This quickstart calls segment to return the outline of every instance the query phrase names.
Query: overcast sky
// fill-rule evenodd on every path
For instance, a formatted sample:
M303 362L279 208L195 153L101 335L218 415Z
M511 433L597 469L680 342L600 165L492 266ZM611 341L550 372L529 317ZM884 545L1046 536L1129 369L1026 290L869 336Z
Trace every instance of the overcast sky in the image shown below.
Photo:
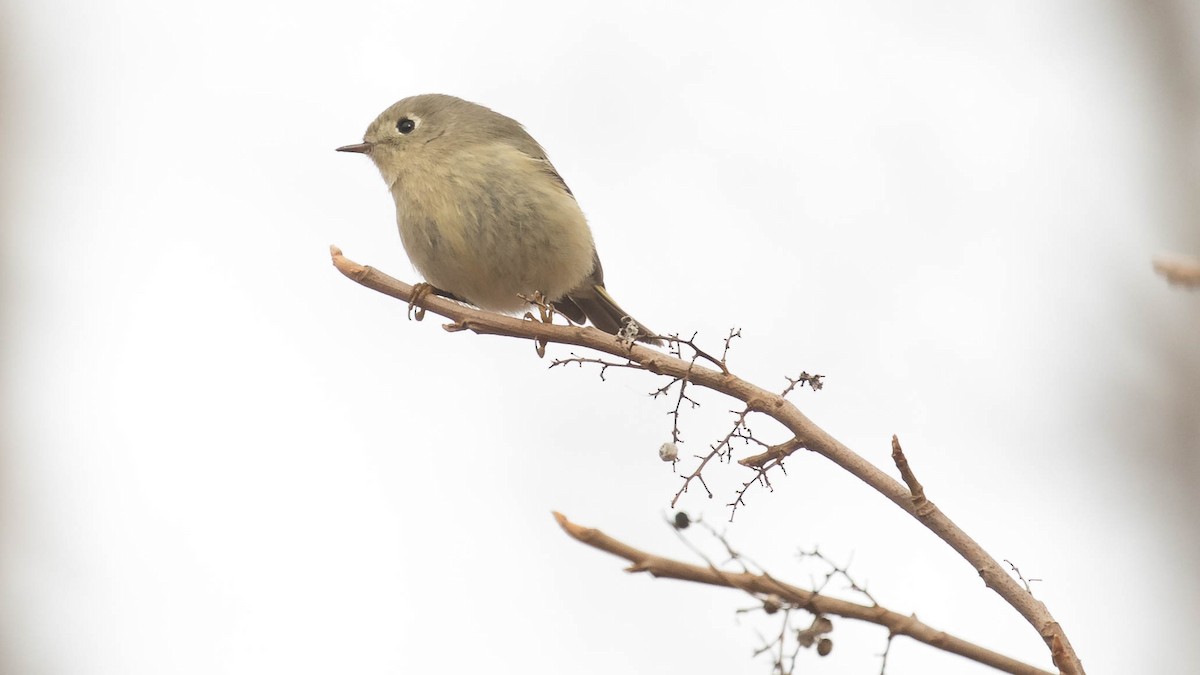
M1149 267L1157 252L1200 252L1189 124L1197 23L1187 15L1146 15L1142 3L1049 2L335 2L10 1L0 6L0 208L3 374L0 473L0 671L43 675L471 672L528 674L769 673L769 661L751 655L778 622L735 612L755 603L739 593L624 574L622 562L565 538L550 516L551 509L646 550L699 563L662 522L680 479L655 453L670 433L669 402L647 396L663 382L639 374L550 369L528 343L442 331L435 316L411 323L402 305L346 280L329 265L328 245L408 281L418 281L396 235L392 200L367 158L335 153L394 100L424 92L455 94L519 119L544 146L589 217L613 296L650 327L698 337L716 350L730 327L743 329L729 360L734 372L772 390L803 370L827 375L825 390L791 395L815 422L889 472L889 437L898 433L931 499L994 555L1019 564L1094 673L1183 672L1200 660L1196 479L1200 478L1200 295L1168 287ZM850 568L883 606L1048 669L1042 641L954 552L887 501L820 457L799 455L728 524L725 504L747 475L726 464L708 470L714 499L694 490L680 502L778 577L806 586L820 570L797 562L795 550L815 546ZM879 628L835 620L833 655L803 654L798 673L875 673L886 636ZM993 672L907 640L894 643L888 673ZM682 421L686 457L724 434L732 402L704 395ZM762 419L752 427L770 443L786 437Z

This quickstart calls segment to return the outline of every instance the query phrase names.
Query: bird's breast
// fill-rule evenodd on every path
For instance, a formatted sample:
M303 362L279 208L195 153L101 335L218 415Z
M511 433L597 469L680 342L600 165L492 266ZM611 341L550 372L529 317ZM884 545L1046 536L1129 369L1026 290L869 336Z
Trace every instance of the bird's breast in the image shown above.
M536 161L515 149L493 148L484 151L464 152L412 172L405 172L392 186L401 238L412 262L430 283L488 310L515 311L525 305L517 296L540 291L555 300L578 286L592 271L593 245L589 227L578 205L551 173L546 173Z

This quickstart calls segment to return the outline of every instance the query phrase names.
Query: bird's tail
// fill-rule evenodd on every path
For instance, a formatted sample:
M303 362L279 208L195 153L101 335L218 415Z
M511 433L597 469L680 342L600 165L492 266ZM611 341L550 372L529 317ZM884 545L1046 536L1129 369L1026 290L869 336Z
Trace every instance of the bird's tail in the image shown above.
M560 312L575 322L582 324L585 317L598 329L619 336L627 323L631 322L636 329L636 340L657 346L662 346L662 341L655 337L656 333L634 319L617 304L601 284L587 284L572 292L556 304Z

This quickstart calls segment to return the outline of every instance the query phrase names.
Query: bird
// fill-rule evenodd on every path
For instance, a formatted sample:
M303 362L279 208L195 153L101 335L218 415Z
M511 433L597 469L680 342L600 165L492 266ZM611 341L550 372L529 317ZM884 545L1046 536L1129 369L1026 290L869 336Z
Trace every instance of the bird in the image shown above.
M337 147L336 151L366 154L378 168L394 200L400 238L410 260L435 293L491 311L513 314L528 306L527 299L540 292L555 310L576 324L590 323L604 332L660 346L658 335L623 311L606 289L603 269L586 218L568 185L551 163L544 149L517 121L481 105L445 94L424 94L401 99L379 114L367 129L361 143Z

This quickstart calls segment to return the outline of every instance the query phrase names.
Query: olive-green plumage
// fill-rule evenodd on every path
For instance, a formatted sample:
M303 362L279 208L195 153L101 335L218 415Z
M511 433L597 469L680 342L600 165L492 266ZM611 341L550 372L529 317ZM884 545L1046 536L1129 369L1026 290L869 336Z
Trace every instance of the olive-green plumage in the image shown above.
M434 288L487 310L512 313L524 309L527 303L518 296L542 292L561 313L580 325L587 319L604 331L616 334L630 320L641 337L654 334L626 314L605 291L603 273L586 219L570 191L547 158L543 149L516 121L476 104L448 95L430 94L402 99L380 114L367 129L363 143L337 149L367 154L378 167L394 199L402 243L416 268Z

